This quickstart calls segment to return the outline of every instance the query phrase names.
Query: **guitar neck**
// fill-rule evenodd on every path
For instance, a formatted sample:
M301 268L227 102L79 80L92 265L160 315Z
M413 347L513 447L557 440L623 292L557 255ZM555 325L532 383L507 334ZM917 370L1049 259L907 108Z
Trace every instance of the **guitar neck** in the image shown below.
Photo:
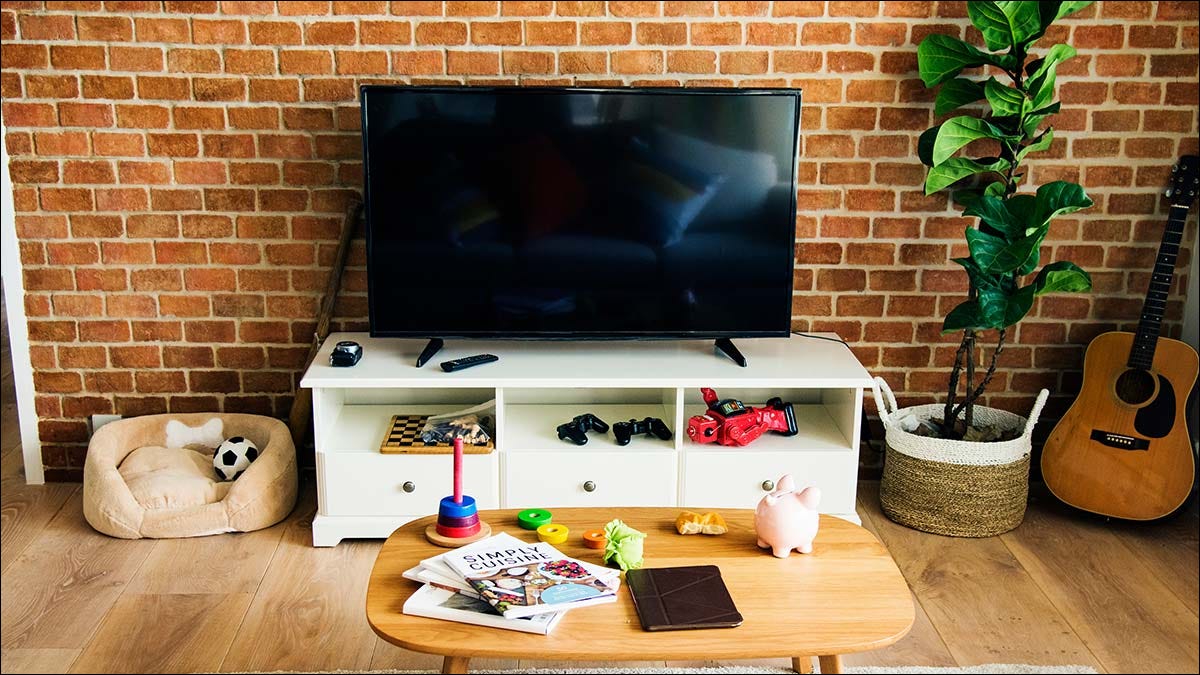
M1132 368L1145 370L1151 367L1165 312L1188 213L1188 206L1172 205L1168 219L1152 272L1147 293L1140 316L1137 332L1131 349L1127 365Z

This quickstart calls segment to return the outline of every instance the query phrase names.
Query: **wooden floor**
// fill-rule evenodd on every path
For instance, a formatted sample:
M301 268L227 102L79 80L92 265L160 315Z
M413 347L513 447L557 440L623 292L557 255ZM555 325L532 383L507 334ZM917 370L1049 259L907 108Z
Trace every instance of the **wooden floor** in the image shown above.
M328 550L310 546L310 522L315 509L312 482L306 479L299 508L285 522L261 532L182 540L124 541L94 533L83 521L79 485L24 486L10 367L5 340L0 475L0 646L3 672L144 672L405 669L436 668L440 659L399 649L377 639L364 621L365 583L380 543L355 541ZM876 484L861 485L859 510L865 525L887 545L911 585L917 604L917 623L908 637L888 649L847 657L847 665L967 665L987 663L1084 664L1103 672L1198 672L1198 651L1198 519L1196 505L1168 522L1141 526L1107 523L1067 511L1045 497L1036 498L1022 527L997 539L963 540L926 535L891 523L880 513ZM476 667L556 666L546 662L478 661Z

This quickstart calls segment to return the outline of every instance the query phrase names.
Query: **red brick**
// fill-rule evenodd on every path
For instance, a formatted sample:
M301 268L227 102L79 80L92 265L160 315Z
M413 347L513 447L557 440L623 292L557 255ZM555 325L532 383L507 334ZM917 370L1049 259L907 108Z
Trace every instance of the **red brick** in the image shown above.
M422 75L441 74L445 70L443 53L439 51L404 51L392 53L392 71L397 74L406 75Z
M793 50L789 51L775 51L773 66L775 72L786 73L807 73L816 72L821 69L823 58L822 53L818 51L804 51Z
M329 22L323 21L310 24L305 29L305 43L313 45L354 45L357 39L357 30L353 21L341 21Z
M742 43L742 25L734 22L723 22L709 23L694 23L690 24L691 38L691 45L733 45Z
M619 74L651 74L662 73L664 68L663 52L651 50L625 50L612 53L612 72Z
M109 69L115 71L144 72L161 72L163 68L163 49L156 47L125 47L111 46L109 50Z
M210 368L214 366L213 348L209 347L173 346L164 346L162 349L163 365L169 368L181 368L185 369L200 368Z
M831 72L861 72L874 70L875 65L874 57L870 53L860 52L829 52L826 56L828 68Z
M189 81L186 77L170 76L144 76L137 77L138 94L141 99L184 100L190 100L192 94Z
M140 291L177 291L182 290L182 272L177 269L144 269L130 271L132 289Z
M389 62L388 53L381 51L355 52L338 51L336 55L336 73L340 75L355 74L385 74L389 72Z
M286 21L254 21L249 24L249 36L251 44L272 46L289 45L298 45L302 43L301 26L297 23Z
M260 343L290 343L291 339L287 322L279 321L244 321L240 323L239 334L241 342Z
M517 21L483 22L474 21L470 25L471 44L480 45L520 45L522 40L521 22Z
M184 371L160 371L139 371L135 373L136 391L143 393L159 393L184 392L188 390Z
M842 22L809 22L804 24L800 34L800 45L816 45L849 44L851 34L851 24Z
M134 20L137 40L141 42L183 43L190 41L190 29L187 19L153 17L138 17Z
M45 69L49 62L49 48L43 44L20 44L6 43L3 50L0 50L0 65L5 69Z
M247 294L217 294L212 297L214 316L237 317L264 317L264 296Z
M769 56L768 52L733 51L720 53L720 72L727 74L759 74L767 72Z
M381 21L365 21L361 22L361 35L360 40L362 44L385 44L406 45L412 42L412 31L410 22L393 20Z
M246 99L246 83L240 78L198 78L193 79L193 96L196 101L242 101Z
M607 55L599 52L562 52L559 57L559 70L565 74L592 74L603 73L607 71L606 61Z
M484 75L498 75L500 71L498 52L476 52L448 51L447 56L447 73L452 75L461 74Z
M569 45L577 44L577 26L575 22L569 21L530 21L525 23L525 44L532 46Z

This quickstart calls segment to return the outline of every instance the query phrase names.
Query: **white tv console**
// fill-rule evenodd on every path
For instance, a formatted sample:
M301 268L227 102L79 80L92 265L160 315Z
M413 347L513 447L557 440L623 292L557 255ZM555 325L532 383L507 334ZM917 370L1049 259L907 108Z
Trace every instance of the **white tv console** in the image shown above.
M505 342L450 340L432 362L419 369L414 365L424 340L370 338L364 333L331 334L300 383L313 391L319 509L313 523L314 546L334 546L344 538L382 538L412 519L435 513L440 498L452 492L451 455L384 455L377 451L393 414L442 413L496 399L496 451L465 457L465 492L475 497L481 509L572 506L684 506L695 509L752 508L782 474L791 473L799 484L812 483L822 489L821 511L859 522L855 507L863 392L872 380L847 347L835 342L802 337L736 340L749 363L744 369L714 350L712 341L566 342ZM748 405L761 405L774 395L794 404L800 434L790 437L768 433L745 448L695 444L686 437L686 419L706 410L698 388L713 387L722 398L740 398ZM612 434L589 433L589 443L580 447L557 438L556 426L588 411L609 423L650 416L662 418L675 435L669 441L637 435L628 446L617 446ZM349 368L329 367L329 355L337 340L357 340L365 350L359 363ZM478 353L499 355L500 361L452 373L442 372L438 362Z

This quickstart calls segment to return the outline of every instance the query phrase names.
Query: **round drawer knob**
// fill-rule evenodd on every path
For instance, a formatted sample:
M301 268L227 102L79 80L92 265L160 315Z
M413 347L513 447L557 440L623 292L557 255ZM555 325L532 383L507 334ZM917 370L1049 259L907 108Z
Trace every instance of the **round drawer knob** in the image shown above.
M775 483L771 480L764 480L761 484L762 490L768 492L775 490Z
M594 492L597 486L595 482L590 480L583 483L583 487L584 491L589 492Z
M402 490L407 493L411 493L415 491L416 487L412 481L406 481L402 486Z

